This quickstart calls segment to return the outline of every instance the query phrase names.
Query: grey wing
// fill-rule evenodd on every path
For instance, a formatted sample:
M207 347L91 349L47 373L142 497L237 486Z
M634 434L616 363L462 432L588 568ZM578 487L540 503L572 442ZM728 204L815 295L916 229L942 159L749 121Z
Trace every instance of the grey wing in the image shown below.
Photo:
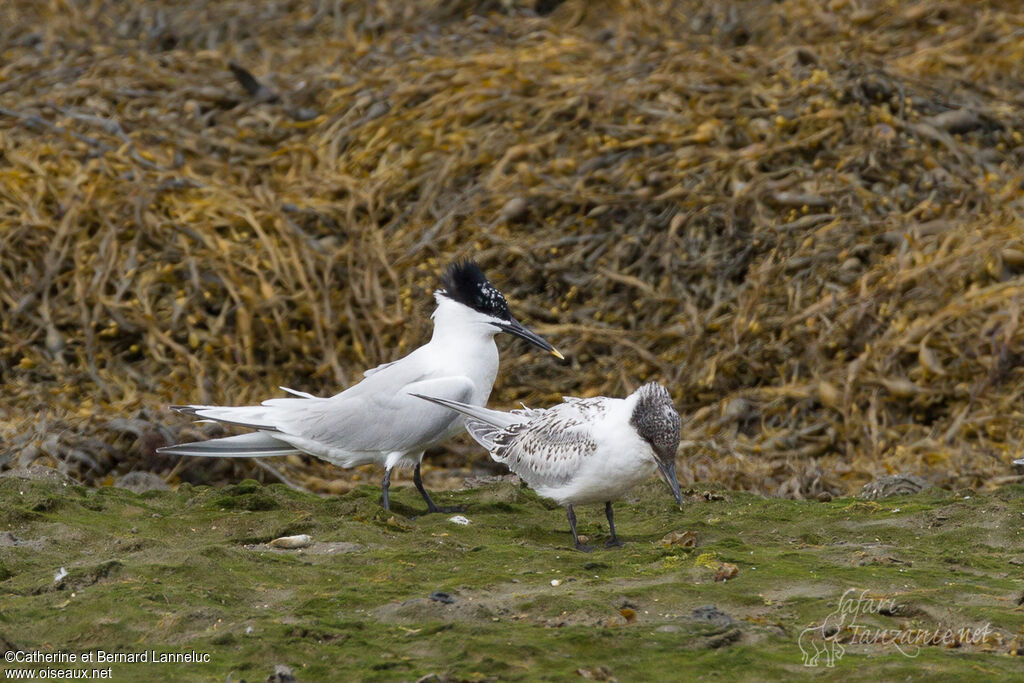
M587 398L573 397L563 396L562 398L564 403L572 405L582 412L586 412L591 418L602 415L607 412L609 405L609 399L603 396Z
M364 410L374 406L359 407L368 398L371 402L400 393L403 387L428 377L421 364L411 356L404 359L412 362L397 361L381 365L367 373L367 378L338 394L326 399L285 387L280 389L298 398L275 398L266 400L257 406L214 406L202 405L170 406L175 410L207 420L214 420L252 428L282 432L302 436L306 425L314 426L325 420L337 419L348 413L358 416Z
M557 486L569 480L584 460L593 456L598 447L593 435L594 420L604 413L604 405L583 403L574 401L561 404L546 410L531 410L532 419L506 428L493 437L495 447L491 454L494 459L505 464L530 485Z
M437 378L403 377L401 373L392 373L393 367L372 375L355 387L361 387L373 380L391 375L394 382L376 387L375 391L346 391L331 398L312 401L305 399L278 399L295 402L276 424L277 428L286 435L298 438L287 440L297 446L308 448L315 444L350 452L379 452L408 451L443 438L459 417L448 409L428 403L408 394L413 391L458 401L468 401L472 396L476 385L467 376L454 376Z
M368 377L384 370L400 361L392 361L385 363L381 364L373 368L368 369L363 373L364 377Z

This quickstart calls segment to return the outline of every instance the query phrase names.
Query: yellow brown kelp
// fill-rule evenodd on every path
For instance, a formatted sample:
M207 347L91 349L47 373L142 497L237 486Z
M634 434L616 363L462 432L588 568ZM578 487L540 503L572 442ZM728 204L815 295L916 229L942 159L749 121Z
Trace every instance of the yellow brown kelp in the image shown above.
M667 383L686 419L679 477L795 497L852 491L879 474L911 471L945 486L978 487L1008 480L1024 427L1020 409L1024 254L1021 213L1024 126L1015 74L1024 56L1020 8L999 3L790 2L413 2L143 3L14 0L0 10L0 378L0 460L4 466L49 463L96 484L133 469L151 469L173 482L271 475L248 461L177 461L154 455L157 446L214 433L167 412L169 402L249 403L277 394L279 384L326 395L358 380L364 368L403 356L429 335L430 294L444 265L455 257L474 256L509 297L518 316L552 341L571 361L564 367L505 338L493 405L550 404L564 394L623 395L647 379ZM344 492L358 476L297 457L273 464L276 475L315 490ZM485 456L458 441L443 462L458 466Z

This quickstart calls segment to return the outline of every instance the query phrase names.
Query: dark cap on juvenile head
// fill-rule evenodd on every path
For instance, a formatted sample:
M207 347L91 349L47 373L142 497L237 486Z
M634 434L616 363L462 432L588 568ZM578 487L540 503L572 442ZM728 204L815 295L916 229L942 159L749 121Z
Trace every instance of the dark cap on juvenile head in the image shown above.
M439 294L479 312L503 320L511 320L512 316L506 298L487 279L476 263L469 259L452 263L441 277L442 289L438 290Z
M648 383L639 388L636 392L638 399L633 411L631 422L640 436L649 442L659 460L674 460L680 440L681 426L681 419L666 388L657 383Z
M680 442L681 428L681 419L666 388L657 383L649 383L640 387L635 393L637 399L630 422L640 436L651 445L660 474L670 488L677 501L681 506L681 494L675 472L675 456Z

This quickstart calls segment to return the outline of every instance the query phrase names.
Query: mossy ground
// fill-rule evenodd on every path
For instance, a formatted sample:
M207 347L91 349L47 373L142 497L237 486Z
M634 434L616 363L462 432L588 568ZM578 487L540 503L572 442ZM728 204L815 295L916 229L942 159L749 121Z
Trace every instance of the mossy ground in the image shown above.
M0 634L7 648L28 651L209 652L210 663L165 665L130 663L112 665L115 680L264 680L278 663L290 666L299 680L415 680L431 672L455 680L572 680L581 674L632 681L690 678L1006 678L1020 673L1021 660L1012 655L1024 632L1020 575L1024 554L1024 486L969 496L938 490L876 502L841 499L825 502L767 499L746 493L693 491L680 511L655 479L616 507L616 524L626 547L584 554L571 550L564 512L509 482L439 495L441 505L464 504L469 526L456 525L447 514L418 516L422 503L412 487L396 489L392 513L379 509L377 489L365 485L340 498L325 498L248 481L223 489L183 485L175 492L135 493L5 477L0 482ZM981 643L906 649L917 657L904 656L893 645L855 645L844 632L845 655L831 668L802 666L800 632L833 614L847 589L899 605L891 616L861 607L854 621L869 628L926 629L991 626ZM580 509L580 531L600 547L608 532L601 509ZM309 533L314 544L302 550L277 550L264 545L276 536ZM696 548L665 547L659 542L669 531L695 531ZM739 572L727 582L713 580L720 562L733 563ZM430 599L435 590L449 594L451 603ZM62 566L69 575L56 585L53 574Z

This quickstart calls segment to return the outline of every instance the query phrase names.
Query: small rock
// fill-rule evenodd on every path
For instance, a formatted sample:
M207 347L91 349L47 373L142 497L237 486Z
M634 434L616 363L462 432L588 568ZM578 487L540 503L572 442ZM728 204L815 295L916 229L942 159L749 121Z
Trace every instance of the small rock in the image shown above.
M732 628L723 633L717 634L705 639L700 645L709 649L716 649L730 645L740 640L742 633L739 628Z
M115 480L113 486L117 488L125 489L137 494L141 494L153 490L170 490L170 488L163 478L151 472L139 471L133 471L121 476Z
M367 111L365 116L365 120L369 121L380 117L387 113L390 109L389 103L385 101L377 101L372 104Z
M779 206L795 208L801 208L805 206L813 208L821 208L829 206L830 202L826 197L815 194L810 194L781 191L770 194L770 198Z
M604 681L613 683L617 681L608 667L602 666L598 666L591 669L579 668L575 670L575 673L582 678L589 680Z
M662 538L659 542L666 548L673 546L677 546L685 548L690 548L695 547L697 540L697 536L695 532L689 530L685 531L675 531L671 532Z
M854 257L849 257L843 261L840 267L843 270L857 270L861 268L863 264L858 258Z
M1024 251L1010 247L1006 247L1001 252L1002 259L1005 265L1012 267L1019 267L1024 266Z
M729 615L723 612L714 605L707 605L694 609L691 614L694 619L712 624L718 626L729 626L735 623L734 619Z
M0 477L15 478L32 481L43 481L61 484L78 483L69 476L51 467L36 465L31 466L15 468L0 473Z
M925 122L936 128L942 129L954 134L961 133L965 133L974 130L983 126L984 122L978 114L968 110L960 109L948 111L926 118Z
M557 587L561 585L561 580L557 579L552 579L549 584L553 587Z
M806 47L798 47L795 51L795 55L798 62L802 65L815 65L819 63L819 58L813 51Z
M734 564L726 562L723 562L716 573L714 580L718 582L726 581L734 577L738 574L738 567Z
M285 665L276 665L274 672L266 679L266 683L295 683L296 680L292 672L291 668Z
M319 116L319 112L313 109L304 107L299 107L301 108L287 110L289 114L294 120L302 122L313 120Z
M497 219L499 223L518 222L525 219L528 211L528 205L525 199L518 196L507 201L499 212Z
M922 490L932 486L930 482L918 476L910 474L899 474L890 476L884 476L866 484L858 495L861 500L875 500L892 496L916 494Z
M727 421L743 421L756 412L752 403L746 399L742 398L733 398L726 403L723 410L722 418Z
M41 538L29 540L19 538L11 532L8 531L4 532L0 532L0 548L13 547L19 547L28 548L34 550L41 550L45 544L45 539Z
M874 126L873 131L875 138L884 142L891 142L896 138L897 134L895 129L891 126L885 123L880 123Z
M400 531L410 531L414 526L407 521L398 517L395 515L391 515L386 521L387 526Z
M894 565L906 564L904 561L890 555L879 549L870 549L867 551L856 551L851 557L851 564L855 566Z
M453 604L455 601L453 597L449 594L445 592L440 591L436 591L430 594L429 599L435 601L440 602L444 604Z

